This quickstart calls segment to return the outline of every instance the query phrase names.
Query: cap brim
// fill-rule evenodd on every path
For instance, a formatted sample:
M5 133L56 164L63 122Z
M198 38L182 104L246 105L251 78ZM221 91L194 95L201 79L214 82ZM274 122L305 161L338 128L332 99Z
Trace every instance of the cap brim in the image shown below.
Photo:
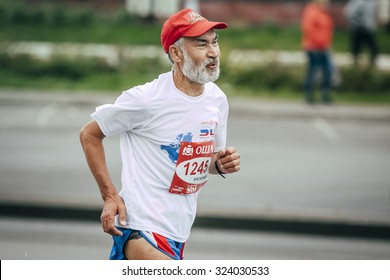
M195 37L200 36L208 31L212 29L225 29L229 26L226 23L222 22L221 22L200 21L195 24L193 24L192 28L191 28L181 36L188 37Z

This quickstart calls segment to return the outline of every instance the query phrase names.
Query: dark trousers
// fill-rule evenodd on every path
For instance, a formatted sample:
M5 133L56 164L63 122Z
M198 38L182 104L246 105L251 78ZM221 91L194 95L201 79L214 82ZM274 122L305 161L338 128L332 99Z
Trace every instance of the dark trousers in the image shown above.
M305 79L305 98L308 103L312 103L315 101L314 94L314 88L316 75L320 69L321 85L320 83L322 98L323 102L331 102L331 97L330 93L331 85L332 65L330 57L329 52L325 50L326 51L308 51L306 52L308 60L308 66Z
M358 57L359 55L362 51L363 46L365 45L369 48L371 63L373 66L375 63L375 61L379 51L378 46L374 32L360 27L356 27L352 29L351 34L351 50L354 57L355 63L357 63Z

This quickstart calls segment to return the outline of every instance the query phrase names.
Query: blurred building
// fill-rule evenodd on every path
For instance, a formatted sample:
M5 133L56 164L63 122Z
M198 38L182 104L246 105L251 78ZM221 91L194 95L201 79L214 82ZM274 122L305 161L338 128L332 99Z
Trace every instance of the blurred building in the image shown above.
M254 25L268 23L279 25L289 25L299 23L302 15L303 8L308 1L302 0L245 0L241 1L237 0L200 0L200 9L203 15L207 18L212 18L215 20L222 20L231 23L246 25ZM348 0L331 0L331 13L334 18L335 24L337 26L345 26L347 23L343 13L343 8L347 1Z
M128 11L141 17L165 18L179 10L185 7L190 8L198 12L200 8L199 4L199 0L145 0L141 1L137 0L126 0L125 4Z
M22 0L30 4L49 3L58 3L65 6L88 6L99 10L108 12L126 8L130 13L135 14L141 17L146 17L158 19L164 19L169 15L185 7L189 7L199 12L207 18L218 20L226 21L232 24L241 25L255 25L269 23L280 25L289 25L299 23L304 5L309 1L302 0L141 0L58 0L54 1L42 0ZM345 26L347 23L342 10L348 0L332 0L331 7L331 12L334 18L336 26Z
M126 9L131 13L139 16L145 18L163 18L167 17L171 14L178 10L179 10L179 0L145 0L141 1L137 0L126 0L125 5Z

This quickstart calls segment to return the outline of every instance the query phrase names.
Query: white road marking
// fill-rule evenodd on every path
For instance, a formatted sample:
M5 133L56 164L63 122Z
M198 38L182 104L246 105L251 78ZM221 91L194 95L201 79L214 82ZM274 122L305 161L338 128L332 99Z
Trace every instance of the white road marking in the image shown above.
M57 110L58 109L56 105L52 104L50 104L46 106L39 111L36 121L38 126L40 127L44 127L47 126L48 123L51 117L52 117L56 114Z
M321 118L317 118L313 120L313 124L315 128L323 134L332 144L336 145L339 143L340 139L340 138L338 134L335 130L325 119Z

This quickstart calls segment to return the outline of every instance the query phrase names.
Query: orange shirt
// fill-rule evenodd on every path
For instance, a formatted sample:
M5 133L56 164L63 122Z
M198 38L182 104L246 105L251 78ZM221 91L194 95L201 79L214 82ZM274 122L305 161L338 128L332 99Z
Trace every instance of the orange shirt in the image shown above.
M321 7L315 4L308 4L304 9L301 23L302 35L302 47L306 50L324 50L329 48L332 43L333 31L333 20L328 11Z

